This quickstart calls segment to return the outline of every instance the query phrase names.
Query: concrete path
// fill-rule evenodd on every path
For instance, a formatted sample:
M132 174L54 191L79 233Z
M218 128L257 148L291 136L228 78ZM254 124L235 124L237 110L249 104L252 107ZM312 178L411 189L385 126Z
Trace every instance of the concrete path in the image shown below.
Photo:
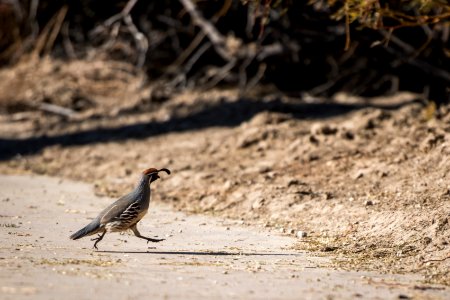
M113 200L95 197L89 185L46 177L26 176L0 176L0 299L226 299L408 299L413 298L450 299L450 288L420 283L421 277L414 275L386 275L369 272L351 272L327 269L327 259L315 257L311 254L289 250L297 240L265 231L261 228L251 228L243 226L238 222L201 216L188 216L151 203L149 214L140 222L140 232L148 236L166 237L165 241L155 244L149 244L128 234L108 234L99 245L99 252L92 249L93 242L86 238L76 241L69 240L69 235L89 222L103 208ZM153 183L154 193L164 181Z

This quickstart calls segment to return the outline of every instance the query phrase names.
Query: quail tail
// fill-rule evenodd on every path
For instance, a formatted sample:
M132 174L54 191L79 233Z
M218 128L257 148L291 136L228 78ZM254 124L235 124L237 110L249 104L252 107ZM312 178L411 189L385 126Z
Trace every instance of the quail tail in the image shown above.
M79 239L86 236L96 233L99 227L99 225L95 223L91 223L79 230L70 236L70 239L75 240Z

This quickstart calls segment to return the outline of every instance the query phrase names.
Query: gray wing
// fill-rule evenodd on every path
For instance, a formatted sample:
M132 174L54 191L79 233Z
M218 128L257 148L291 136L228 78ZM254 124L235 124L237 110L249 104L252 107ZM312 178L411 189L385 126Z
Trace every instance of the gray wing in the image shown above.
M132 195L128 194L120 198L102 211L99 215L98 217L100 224L105 224L118 219L118 218L122 218L121 215L126 214L130 214L128 213L130 206L133 207L137 206L132 204L136 204L134 200L131 196Z

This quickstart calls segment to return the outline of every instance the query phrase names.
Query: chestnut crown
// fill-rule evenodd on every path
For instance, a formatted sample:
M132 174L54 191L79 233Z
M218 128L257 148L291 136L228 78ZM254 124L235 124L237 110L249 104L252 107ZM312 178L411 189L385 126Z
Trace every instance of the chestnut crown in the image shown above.
M166 168L159 169L159 170L155 168L149 168L145 170L142 173L145 175L149 175L156 174L162 171L166 172L169 176L171 174L170 170Z

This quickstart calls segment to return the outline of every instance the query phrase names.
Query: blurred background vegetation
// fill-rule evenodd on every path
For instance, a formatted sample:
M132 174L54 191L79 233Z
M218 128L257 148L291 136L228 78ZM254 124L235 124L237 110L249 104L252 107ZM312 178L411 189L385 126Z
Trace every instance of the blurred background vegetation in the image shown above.
M449 30L450 4L445 0L411 0L407 1L375 0L316 0L304 1L282 0L210 0L206 1L184 0L139 1L135 0L60 1L44 0L0 0L0 66L11 66L26 60L48 56L64 60L102 58L124 61L135 65L137 70L143 70L151 81L164 83L164 91L154 95L154 99L162 101L172 94L187 87L206 89L219 86L238 86L243 93L261 83L291 95L309 95L315 97L329 97L339 91L345 91L356 95L373 96L405 90L421 94L427 99L441 104L449 100L450 65Z

